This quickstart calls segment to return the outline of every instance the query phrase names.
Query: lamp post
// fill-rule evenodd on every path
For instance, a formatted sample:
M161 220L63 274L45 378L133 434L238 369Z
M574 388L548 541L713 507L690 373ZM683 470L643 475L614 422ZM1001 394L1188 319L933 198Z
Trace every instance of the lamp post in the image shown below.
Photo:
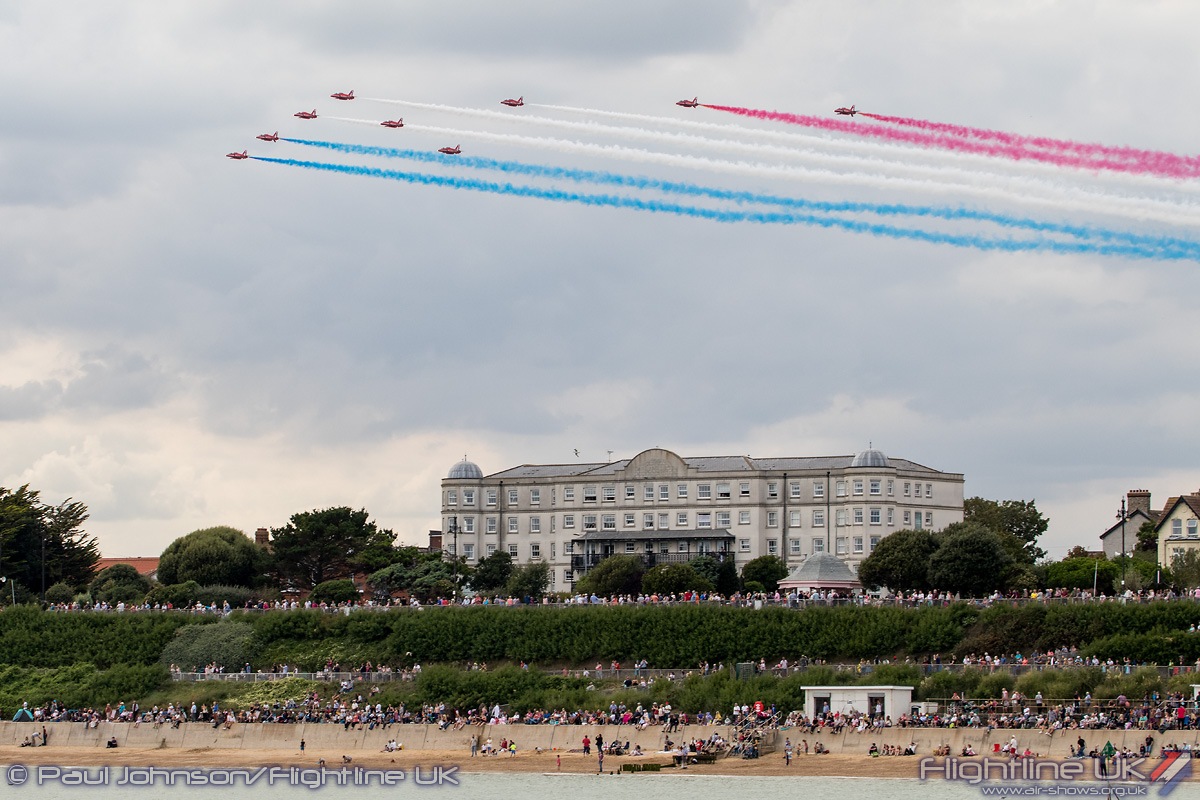
M1126 509L1125 498L1122 498L1118 516L1121 526L1121 545L1122 567L1122 575L1121 580L1122 594L1124 594L1126 587L1126 548L1125 537Z
M451 516L449 528L453 538L452 553L452 569L454 588L454 593L453 598L456 604L458 599L458 581L457 570L458 560L457 541L458 531L457 516Z

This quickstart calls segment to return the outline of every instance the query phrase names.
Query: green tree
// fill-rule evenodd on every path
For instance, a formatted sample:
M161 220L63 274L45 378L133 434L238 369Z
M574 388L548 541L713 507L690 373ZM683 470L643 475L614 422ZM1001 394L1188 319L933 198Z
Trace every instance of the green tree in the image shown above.
M227 526L219 526L194 531L173 541L163 552L160 558L157 576L161 583L168 585L194 581L201 585L225 585L251 587L262 585L269 563L269 555L241 531Z
M99 553L95 537L90 536L81 528L88 518L87 506L70 498L57 505L48 505L41 500L38 492L25 485L14 491L0 487L0 574L38 591L59 582L65 582L77 589L85 587L95 574Z
M588 594L594 594L601 597L620 594L636 594L640 589L643 576L645 572L645 565L641 558L635 555L614 555L603 559L577 582L576 586L579 591Z
M1157 554L1158 542L1158 536L1155 523L1146 520L1138 529L1136 536L1136 551Z
M1119 584L1120 576L1120 566L1115 562L1088 556L1080 557L1076 556L1046 565L1046 583L1048 588L1071 588L1091 591L1094 585L1102 592L1109 593L1113 590L1114 582Z
M354 511L347 506L294 514L287 526L271 530L271 539L276 571L282 583L300 589L310 589L329 579L347 577L368 567L368 562L377 563L379 552L390 547L396 536L392 531L378 527L365 510Z
M326 581L315 586L309 598L315 603L339 604L346 602L353 602L359 600L359 592L353 580L346 578Z
M726 554L724 558L720 561L717 579L715 586L718 593L728 598L739 590L739 579L733 554Z
M742 580L744 584L756 583L762 586L764 591L773 592L777 590L779 581L786 577L789 572L784 562L778 556L770 555L764 555L747 562L742 568Z
M1181 588L1194 588L1200 585L1200 549L1190 548L1181 556L1177 556L1172 560L1170 570L1175 584Z
M513 571L512 557L507 551L498 549L494 553L479 560L473 572L470 585L473 590L480 593L488 593L498 591L505 587L508 583Z
M71 603L75 597L75 592L72 586L64 582L59 582L48 588L46 592L46 601L49 603L58 604Z
M900 530L883 538L872 552L860 565L858 576L864 586L873 589L883 586L895 592L904 592L930 589L929 572L930 559L938 548L938 539L930 530Z
M647 571L643 576L641 588L644 593L663 595L678 594L691 590L705 592L713 590L713 585L709 579L701 575L694 567L693 563L671 563L659 565Z
M115 564L100 572L92 581L89 592L94 602L106 602L114 605L121 602L128 604L142 602L152 587L150 580L138 573L135 568L127 564Z
M932 588L968 597L982 597L1004 586L1006 572L1012 563L1012 559L1003 544L1000 536L992 530L976 523L965 522L951 525L942 532L938 549L930 558L929 577Z
M533 562L515 567L512 571L506 586L507 593L511 596L524 599L540 600L545 594L550 582L550 566L544 562Z
M426 601L438 598L449 598L456 594L456 575L459 586L470 583L472 579L471 571L461 557L456 562L441 552L427 552L412 546L397 548L393 564L371 574L367 580L377 597L384 598L401 593Z
M1038 511L1034 500L1019 500L993 501L978 497L972 497L964 501L964 522L977 523L999 534L1013 537L1017 541L1009 547L1009 551L1015 560L1031 564L1045 557L1046 552L1037 545L1038 538L1048 530L1048 519Z

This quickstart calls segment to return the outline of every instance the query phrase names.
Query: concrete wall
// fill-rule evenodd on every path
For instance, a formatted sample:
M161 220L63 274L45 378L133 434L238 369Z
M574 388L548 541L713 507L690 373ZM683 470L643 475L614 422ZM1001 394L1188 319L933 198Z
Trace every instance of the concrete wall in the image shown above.
M377 752L393 737L407 749L469 752L470 736L491 737L497 745L502 738L515 739L521 753L539 747L545 750L579 750L585 734L594 741L599 732L606 741L618 740L638 744L648 753L662 749L665 736L658 727L638 732L627 726L588 726L520 725L441 731L432 725L394 725L386 730L347 731L335 724L236 724L229 730L195 722L178 727L102 723L96 728L86 728L83 723L47 723L51 748L103 748L108 739L115 736L121 748L245 749L298 753L301 738L305 739L307 750L318 753ZM1156 731L1066 731L1049 736L1037 731L965 729L891 729L878 733L807 734L797 729L779 731L764 743L777 751L788 737L797 745L806 738L811 748L819 740L833 753L866 753L870 743L904 745L916 741L919 755L930 755L935 747L947 744L956 756L968 742L981 754L992 752L995 744L1005 744L1014 733L1022 750L1026 747L1043 756L1065 756L1081 735L1089 748L1111 741L1118 749L1125 746L1136 752L1148 733L1154 736L1156 748L1167 742L1188 743L1200 748L1200 733L1171 731L1161 735ZM14 746L43 727L37 723L0 722L0 746ZM732 733L726 726L689 726L670 736L675 742L708 737L717 732L728 739Z

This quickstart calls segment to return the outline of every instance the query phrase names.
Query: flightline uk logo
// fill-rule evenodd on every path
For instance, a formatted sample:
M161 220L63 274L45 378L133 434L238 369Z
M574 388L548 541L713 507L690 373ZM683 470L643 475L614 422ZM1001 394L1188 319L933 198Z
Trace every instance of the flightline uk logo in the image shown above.
M1158 785L1157 796L1167 796L1192 774L1192 756L1189 752L1168 751L1159 759L1135 758L1098 758L1061 761L1043 760L1033 757L1015 759L927 757L919 761L919 779L923 781L938 779L980 786L983 794L1002 796L1146 796L1151 785ZM1071 785L1084 783L1101 785Z

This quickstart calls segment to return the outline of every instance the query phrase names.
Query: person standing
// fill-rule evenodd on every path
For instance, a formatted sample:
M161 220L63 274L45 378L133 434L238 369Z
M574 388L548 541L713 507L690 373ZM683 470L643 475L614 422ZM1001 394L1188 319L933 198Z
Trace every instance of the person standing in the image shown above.
M792 761L793 751L793 746L789 738L785 740L784 751L785 765L790 767Z
M477 757L476 756L479 744L479 739L477 735L473 735L471 738L470 747L470 754L471 758Z
M598 756L598 774L603 774L603 769L604 753L603 749L598 746L597 750Z
M583 753L586 755L591 753L590 752L591 739L585 734L582 740Z

